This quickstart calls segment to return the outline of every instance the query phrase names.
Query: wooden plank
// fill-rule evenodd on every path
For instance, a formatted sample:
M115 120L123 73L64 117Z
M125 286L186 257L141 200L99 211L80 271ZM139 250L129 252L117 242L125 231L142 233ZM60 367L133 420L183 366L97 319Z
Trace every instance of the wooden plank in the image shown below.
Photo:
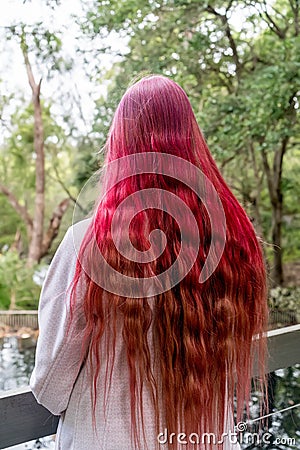
M58 421L58 417L54 416L46 409L37 403L29 388L25 388L14 391L4 392L0 396L0 449L56 433ZM273 371L278 369L292 366L300 362L300 325L297 325L267 332L269 351L270 353L268 365L268 371Z
M0 396L0 450L10 446L25 442L56 433L58 421L58 417L54 416L45 408L37 403L35 398L29 388L18 389L14 391L4 392Z

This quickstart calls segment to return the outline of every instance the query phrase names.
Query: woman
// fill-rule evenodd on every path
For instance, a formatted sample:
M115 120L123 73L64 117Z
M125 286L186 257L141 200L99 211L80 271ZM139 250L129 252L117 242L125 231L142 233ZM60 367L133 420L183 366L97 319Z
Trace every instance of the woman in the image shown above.
M221 176L202 136L186 94L176 83L166 77L154 75L143 78L127 90L116 111L106 144L106 168L101 183L102 191L91 219L79 223L69 229L53 260L43 287L39 309L40 333L36 355L36 364L31 380L31 387L38 401L60 418L55 448L65 450L107 449L112 450L154 449L159 448L239 449L233 423L234 395L236 399L237 420L241 419L245 402L249 401L254 335L261 336L267 320L266 277L261 249L250 221ZM264 387L264 339L255 340L261 376L260 381Z

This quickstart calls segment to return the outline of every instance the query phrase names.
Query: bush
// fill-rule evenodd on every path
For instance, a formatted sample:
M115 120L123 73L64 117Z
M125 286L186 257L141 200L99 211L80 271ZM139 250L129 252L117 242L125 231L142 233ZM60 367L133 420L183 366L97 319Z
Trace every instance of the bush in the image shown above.
M36 283L34 277L39 268L38 266L31 268L26 267L26 260L20 259L16 251L8 251L7 252L0 254L0 309L36 309L38 305L38 301L40 292L40 285Z
M271 309L284 310L290 310L299 311L300 305L300 287L294 288L285 288L278 286L278 287L270 289L269 301L269 305Z

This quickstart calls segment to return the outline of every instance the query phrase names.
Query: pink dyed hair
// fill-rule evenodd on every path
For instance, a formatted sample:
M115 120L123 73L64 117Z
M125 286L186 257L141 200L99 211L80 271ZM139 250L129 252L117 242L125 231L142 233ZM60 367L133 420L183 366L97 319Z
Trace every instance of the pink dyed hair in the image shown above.
M261 336L267 324L267 293L265 268L260 244L245 212L224 181L211 155L197 123L188 98L183 89L171 79L157 75L143 78L128 89L117 107L106 144L106 164L125 156L149 152L166 153L180 157L198 167L212 183L222 203L226 218L226 246L216 270L205 283L199 285L199 275L210 245L211 227L207 212L201 200L181 182L165 176L145 173L128 178L116 184L104 177L103 182L113 186L99 203L94 213L93 222L83 240L74 279L72 302L83 301L86 320L86 339L90 340L90 352L92 368L94 406L97 399L97 381L101 365L106 363L106 374L113 372L116 337L120 332L126 348L129 376L132 434L135 448L141 448L144 434L142 389L149 389L158 432L165 428L173 432L198 433L208 432L223 433L227 407L233 409L235 394L237 402L237 417L241 420L244 406L249 400L254 346L253 335ZM183 280L171 289L156 296L152 302L147 298L123 297L106 291L88 275L90 268L97 264L97 250L91 244L94 237L102 254L112 267L131 277L147 276L163 272L176 259L180 246L180 235L176 221L164 211L147 209L135 215L130 228L130 241L142 252L149 248L148 236L153 229L165 230L168 243L162 255L155 261L141 264L128 260L117 252L111 234L111 223L118 205L132 193L150 187L155 187L173 193L185 202L196 217L201 243L195 263ZM262 338L257 341L256 350L259 362L261 387L265 384L264 374L265 342ZM107 352L104 363L99 353L99 346L106 332L110 344L105 347ZM77 287L80 280L85 284L84 298L79 300ZM122 241L124 232L120 221L118 240ZM153 342L149 343L150 329L153 335ZM190 229L191 241L195 230ZM107 376L106 383L110 383L111 376ZM169 448L177 448L175 442Z

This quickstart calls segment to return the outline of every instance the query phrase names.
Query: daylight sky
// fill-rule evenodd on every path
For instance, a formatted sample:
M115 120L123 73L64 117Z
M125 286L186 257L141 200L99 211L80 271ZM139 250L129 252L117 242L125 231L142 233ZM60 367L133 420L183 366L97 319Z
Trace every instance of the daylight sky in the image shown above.
M59 30L63 32L63 46L64 56L76 59L75 67L71 74L66 74L63 81L66 85L66 89L70 89L81 94L78 98L87 124L91 122L93 112L95 107L94 100L106 92L106 84L100 80L96 83L91 83L83 69L83 61L75 52L79 31L73 16L83 16L82 4L81 0L62 0L61 5L56 6L54 10L47 6L44 0L27 0L24 4L24 0L9 0L1 2L0 25L0 52L0 76L2 93L7 93L15 92L16 96L24 95L29 99L31 94L21 53L17 45L12 42L5 42L1 36L4 27L15 24L24 23L29 25L41 22L52 31ZM59 78L47 80L37 67L33 67L36 80L43 76L42 89L42 97L55 99L58 88L58 83L63 83ZM103 55L99 60L99 68L107 68L111 66L112 60L111 55ZM80 127L84 130L85 125L81 123ZM87 40L85 45L92 45ZM53 110L57 112L54 105ZM11 112L7 110L7 115Z
M45 0L1 0L0 24L0 88L2 92L7 94L13 92L16 99L22 95L29 99L31 94L21 53L16 43L7 41L1 37L4 31L3 27L19 23L32 24L41 22L52 31L60 30L63 34L63 46L64 56L75 59L75 66L70 74L64 74L63 79L56 74L54 79L48 80L40 67L33 67L36 80L43 76L42 89L43 98L51 99L54 113L59 115L58 105L62 103L56 101L59 91L78 93L77 106L79 103L85 120L78 124L81 131L86 132L91 124L95 105L94 101L106 92L107 80L98 79L92 82L87 78L88 65L84 63L82 55L76 54L77 37L81 34L73 16L83 16L82 0L61 0L61 4L52 10ZM113 59L110 54L102 54L96 62L99 69L106 69L111 66ZM242 10L230 18L236 28L242 28L244 24L245 10ZM109 45L113 46L115 50L126 49L126 42L115 37L108 40ZM92 46L97 49L97 40L90 41L86 38L81 40L81 46L85 48ZM74 115L80 117L79 110L73 105L69 105ZM98 45L102 46L103 42L98 40ZM11 110L7 109L6 114L10 114Z

